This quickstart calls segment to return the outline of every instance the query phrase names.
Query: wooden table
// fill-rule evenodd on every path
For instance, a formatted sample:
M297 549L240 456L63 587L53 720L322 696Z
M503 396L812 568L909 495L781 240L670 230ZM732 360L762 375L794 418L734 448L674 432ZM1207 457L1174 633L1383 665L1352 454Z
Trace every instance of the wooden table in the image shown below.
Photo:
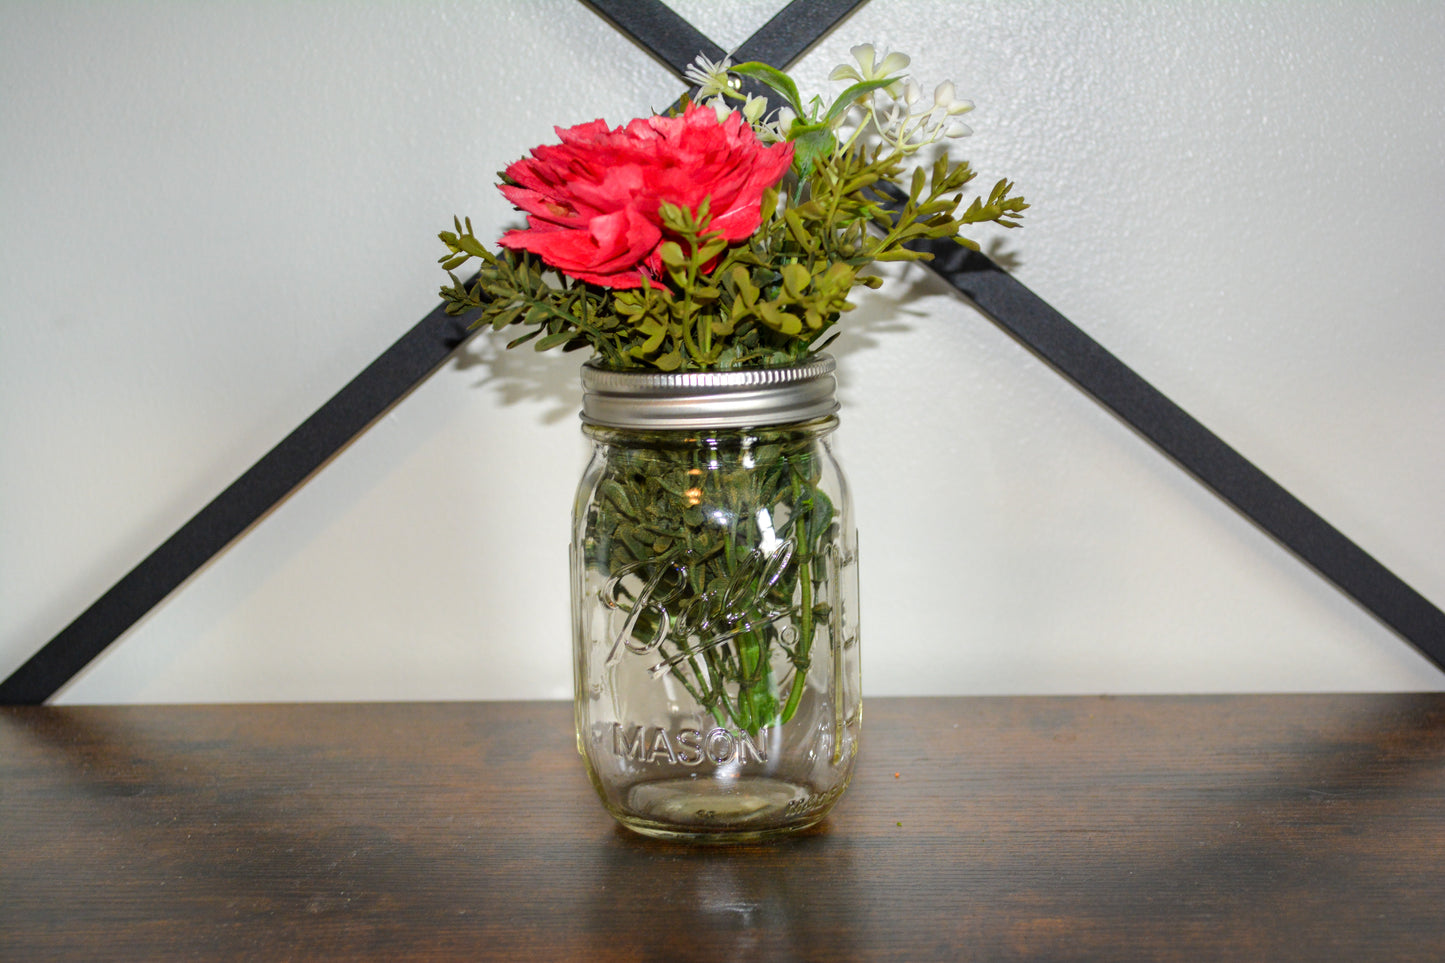
M700 850L636 837L610 823L585 779L565 703L0 708L0 958L8 960L160 959L897 960L1022 959L1445 960L1445 694L1348 696L872 699L866 705L864 750L852 788L822 827L779 844Z

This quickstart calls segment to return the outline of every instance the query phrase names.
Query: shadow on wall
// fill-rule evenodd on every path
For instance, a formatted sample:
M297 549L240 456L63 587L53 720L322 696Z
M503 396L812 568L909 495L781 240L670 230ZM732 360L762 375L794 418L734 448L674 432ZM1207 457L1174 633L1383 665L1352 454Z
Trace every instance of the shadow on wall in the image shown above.
M474 387L494 389L507 407L528 402L542 403L548 406L541 416L542 424L553 425L576 416L581 407L582 394L578 369L587 356L585 351L563 354L559 351L537 352L527 344L511 351L504 347L514 333L482 331L455 352L452 363L458 371L475 371Z

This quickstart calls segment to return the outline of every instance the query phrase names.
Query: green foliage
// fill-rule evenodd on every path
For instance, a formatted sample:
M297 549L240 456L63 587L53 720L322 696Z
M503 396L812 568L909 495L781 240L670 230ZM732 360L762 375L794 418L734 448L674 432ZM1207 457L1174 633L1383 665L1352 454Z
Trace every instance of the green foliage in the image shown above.
M653 442L630 435L612 450L588 511L585 562L588 568L617 576L614 598L628 617L627 646L651 652L717 722L756 734L761 727L788 722L799 705L819 628L828 624L825 553L840 536L831 499L820 489L821 463L816 431L776 429L752 433L746 462L725 432L720 437L721 450L659 438ZM591 429L604 445L610 438L607 429ZM771 522L766 537L758 518Z
M794 145L793 166L781 185L763 197L761 228L745 241L730 245L710 229L708 204L693 212L665 204L658 214L667 239L660 249L662 271L639 288L613 291L560 275L528 253L488 249L473 233L469 219L439 236L448 252L440 259L452 282L440 290L449 314L477 313L476 325L524 329L507 347L532 342L537 350L592 347L601 365L615 369L653 368L665 371L775 366L796 362L830 342L841 315L855 306L847 299L854 284L878 287L880 278L863 272L874 262L930 258L909 243L946 237L976 250L977 244L960 233L964 226L990 222L1012 229L1029 205L1001 179L986 198L977 197L960 213L964 189L976 176L969 164L941 154L932 165L912 165L918 148L942 134L942 114L929 128L926 115L903 116L886 129L876 119L843 129L854 106L868 116L872 101L900 83L897 77L870 78L850 85L829 106L814 98L806 112L791 78L774 68L754 63L732 67L730 72L757 79L781 94L795 119L755 125L763 135L786 136ZM455 272L475 260L476 276L464 283ZM906 183L906 201L890 203L889 192L901 193ZM757 117L752 100L746 113Z

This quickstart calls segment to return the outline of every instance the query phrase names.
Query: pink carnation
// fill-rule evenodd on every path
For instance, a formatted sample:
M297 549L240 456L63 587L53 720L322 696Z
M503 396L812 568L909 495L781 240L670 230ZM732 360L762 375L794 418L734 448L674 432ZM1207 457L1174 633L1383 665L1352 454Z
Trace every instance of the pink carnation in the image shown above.
M712 108L692 105L680 117L642 117L611 131L601 119L557 131L562 144L540 146L505 171L514 184L500 187L509 200L528 215L529 228L507 232L497 243L507 248L528 250L569 277L611 288L640 287L644 271L655 278L661 274L660 245L666 240L657 209L665 202L696 212L703 199L710 198L710 230L730 242L743 240L759 229L762 193L779 181L793 159L791 143L764 146L737 111L720 122Z

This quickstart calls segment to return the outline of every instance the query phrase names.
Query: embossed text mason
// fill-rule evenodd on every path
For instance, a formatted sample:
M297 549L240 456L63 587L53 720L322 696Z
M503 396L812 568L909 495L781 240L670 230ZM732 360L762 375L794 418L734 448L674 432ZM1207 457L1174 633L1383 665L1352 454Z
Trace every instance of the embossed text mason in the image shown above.
M847 785L856 758L860 720L856 538L846 485L828 442L837 424L833 359L820 355L788 368L686 373L621 372L585 367L583 420L594 451L577 493L572 550L578 745L603 804L626 826L649 835L707 841L750 840L806 828L823 818Z

